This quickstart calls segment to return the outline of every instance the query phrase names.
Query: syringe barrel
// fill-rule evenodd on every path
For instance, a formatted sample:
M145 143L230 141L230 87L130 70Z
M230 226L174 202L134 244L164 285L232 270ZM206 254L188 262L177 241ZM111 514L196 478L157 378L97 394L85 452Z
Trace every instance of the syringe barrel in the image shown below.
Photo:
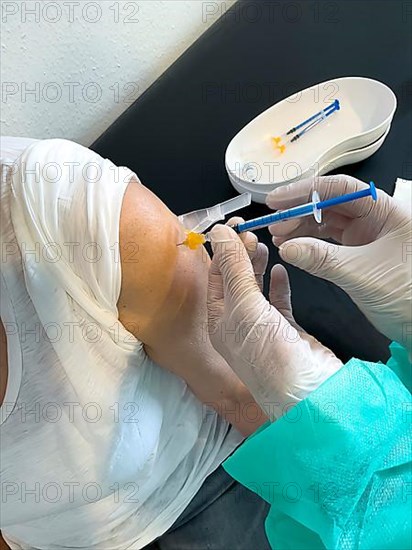
M368 188L336 197L334 197L320 202L318 193L315 190L312 195L312 202L281 211L241 223L234 227L234 230L239 233L247 231L252 231L293 218L297 218L314 214L316 221L320 223L321 219L320 212L322 209L330 207L369 196L375 201L377 200L377 193L373 181L370 181Z
M308 215L312 215L314 208L314 202L284 210L274 213L241 223L234 227L234 229L238 234L246 231L252 231L293 218L306 216Z

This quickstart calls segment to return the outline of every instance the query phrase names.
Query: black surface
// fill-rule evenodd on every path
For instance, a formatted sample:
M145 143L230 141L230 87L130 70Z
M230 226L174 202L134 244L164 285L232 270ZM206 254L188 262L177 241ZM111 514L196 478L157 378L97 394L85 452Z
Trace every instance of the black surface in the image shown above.
M392 0L380 1L244 1L240 0L213 26L95 142L92 148L119 165L127 165L177 214L217 203L236 194L229 181L224 166L224 152L231 138L249 121L269 106L289 95L317 83L342 76L364 76L381 80L393 89L399 102L390 133L381 149L364 162L339 169L340 173L350 174L366 181L373 179L378 186L392 194L396 177L412 178L412 2ZM304 327L345 360L353 356L371 360L386 360L388 341L374 330L345 294L333 285L289 267L295 316ZM268 212L264 205L253 205L241 213L247 218ZM266 230L261 230L258 236L271 247L271 265L279 259Z

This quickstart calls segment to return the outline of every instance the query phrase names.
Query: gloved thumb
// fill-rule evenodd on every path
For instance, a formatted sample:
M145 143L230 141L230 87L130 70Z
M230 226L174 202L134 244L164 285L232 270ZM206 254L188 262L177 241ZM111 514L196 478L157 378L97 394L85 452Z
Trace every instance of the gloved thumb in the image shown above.
M279 248L279 254L284 261L303 270L311 274L325 279L344 287L347 279L350 278L353 271L350 260L352 253L351 247L342 246L313 238L303 237L294 239L284 242Z
M249 297L253 302L253 295L261 295L259 288L256 282L253 266L246 249L237 234L230 227L221 225L216 225L209 233L210 238L214 255L213 262L220 272L223 280L223 284L225 300L230 300L233 305L238 304Z

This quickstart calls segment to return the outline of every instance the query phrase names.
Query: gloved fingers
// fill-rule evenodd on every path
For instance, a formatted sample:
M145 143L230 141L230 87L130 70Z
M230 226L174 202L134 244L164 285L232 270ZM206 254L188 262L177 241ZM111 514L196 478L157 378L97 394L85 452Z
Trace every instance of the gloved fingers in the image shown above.
M209 332L213 333L216 331L216 327L223 315L224 311L224 295L223 278L216 260L214 256L210 265L208 278L207 299L208 323Z
M269 232L274 236L280 237L283 236L298 236L308 236L316 232L319 227L326 227L332 230L337 229L343 230L352 220L346 216L335 212L333 209L322 211L322 224L317 223L313 216L306 216L301 218L289 220L269 226Z
M209 270L208 287L208 291L209 289L208 295L215 300L223 299L224 295L223 280L220 270L215 257L213 257L211 263Z
M318 224L315 219L310 216L302 218L296 220L292 220L269 226L269 231L272 235L274 244L278 246L287 240L299 237L307 236L311 236L319 238L331 238L339 242L341 242L343 232L353 220L345 216L331 210L323 212L322 223Z
M266 198L266 203L269 208L276 210L286 209L296 205L310 201L315 182L314 178L306 178L302 180L288 185L280 186L269 193Z
M246 249L253 266L254 271L257 283L261 292L263 289L263 283L268 261L268 249L263 243L259 243L256 235L251 232L246 232L238 234ZM243 218L235 216L230 219L226 224L230 227L240 223L245 222Z
M257 245L256 253L252 259L252 264L255 276L256 281L261 292L263 291L264 277L267 268L269 255L267 246L260 242Z
M244 246L248 254L250 259L252 260L256 253L258 246L258 238L254 233L250 232L239 233L238 235ZM226 224L230 227L234 226L245 221L242 217L236 216L230 218Z
M284 261L302 269L313 275L320 277L333 282L345 290L359 276L354 268L353 259L358 253L355 247L348 247L308 237L302 237L287 241L279 247L279 254Z
M310 201L314 190L318 191L322 201L340 195L360 190L366 188L367 184L350 176L344 175L333 175L331 176L323 176L307 178L302 180L285 186L281 186L269 193L266 199L266 204L273 209L282 209L291 207L301 203Z
M287 271L280 263L273 266L271 271L270 280L269 301L283 316L290 324L296 328L299 328L293 316L291 300L291 292L289 278Z
M316 189L322 201L345 194L354 192L368 188L367 184L350 176L344 175L334 175L306 179L286 186L282 186L269 193L266 200L267 205L274 210L288 208L311 201L312 191ZM368 196L367 198L338 205L333 208L335 212L352 218L365 217L375 205Z
M320 342L313 336L302 330L300 334L302 341L306 342L309 347L310 352L313 359L318 362L319 366L319 371L321 371L323 366L325 373L329 373L329 376L341 368L343 364L330 349L325 346ZM328 376L324 376L325 380Z
M248 313L239 305L243 304L253 310L258 303L265 300L260 291L256 281L253 266L244 246L236 233L230 227L218 224L214 227L209 234L214 255L213 260L214 265L219 269L222 276L225 302L233 305L234 310L238 310L238 316Z

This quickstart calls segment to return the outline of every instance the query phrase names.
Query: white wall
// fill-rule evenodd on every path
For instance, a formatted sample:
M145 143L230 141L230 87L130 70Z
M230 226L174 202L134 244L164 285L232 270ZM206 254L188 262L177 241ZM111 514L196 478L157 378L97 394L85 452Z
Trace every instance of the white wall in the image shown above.
M144 0L130 1L103 0L92 2L87 0L51 2L47 0L35 1L1 1L2 18L1 65L1 134L39 138L62 137L88 145L97 137L182 53L228 8L233 4L234 0L221 1L185 0Z

